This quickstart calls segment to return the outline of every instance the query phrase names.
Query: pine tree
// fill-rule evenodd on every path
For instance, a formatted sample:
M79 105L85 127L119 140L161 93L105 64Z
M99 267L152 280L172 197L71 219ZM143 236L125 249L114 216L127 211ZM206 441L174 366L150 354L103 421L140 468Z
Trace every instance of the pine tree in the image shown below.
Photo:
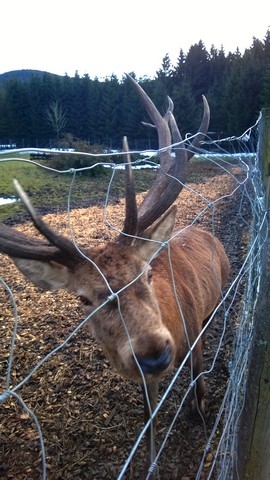
M210 73L210 68L209 55L205 48L204 43L200 40L197 44L191 46L186 56L185 61L185 81L191 85L192 91L195 97L196 102L200 101L202 93L206 95L208 91L211 84Z

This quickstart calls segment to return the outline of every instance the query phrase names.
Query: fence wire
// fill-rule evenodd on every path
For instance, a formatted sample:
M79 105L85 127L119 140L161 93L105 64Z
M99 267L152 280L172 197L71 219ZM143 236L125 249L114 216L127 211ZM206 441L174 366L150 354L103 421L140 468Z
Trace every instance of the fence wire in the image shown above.
M244 403L249 353L253 332L253 318L260 286L261 269L260 258L265 239L266 215L257 148L259 121L240 137L233 137L217 142L207 141L195 156L213 164L232 178L234 184L229 193L220 194L216 199L210 199L188 184L185 188L201 200L201 208L189 224L196 224L201 222L206 211L211 213L210 229L216 234L216 219L221 201L231 200L237 203L235 210L237 215L235 228L242 228L248 236L247 251L234 251L234 255L242 258L238 270L234 271L230 283L214 313L202 333L211 325L215 314L218 313L221 327L216 343L216 348L203 372L208 379L216 373L216 365L219 360L221 350L226 348L226 337L228 330L233 331L233 342L226 356L229 373L227 383L221 402L210 427L207 423L207 419L200 418L200 426L205 439L203 448L198 452L196 465L193 469L193 476L186 478L221 480L233 478L237 442L238 422ZM46 442L36 410L36 406L31 402L31 406L24 400L23 387L32 381L36 375L42 375L43 369L51 358L59 353L64 347L69 348L70 342L96 312L83 319L65 338L62 342L37 361L35 366L19 381L14 380L12 374L16 349L16 340L19 333L19 315L14 293L6 283L4 272L1 281L6 297L12 308L14 325L7 362L1 368L4 381L0 398L0 403L4 408L10 397L18 401L22 408L31 418L36 429L40 452L41 474L38 469L32 478L30 473L28 479L55 479L54 474L47 468L48 460L45 446ZM170 451L168 446L175 434L175 428L179 429L179 420L196 379L187 376L187 387L178 399L178 390L174 398L173 413L165 428L157 431L158 449L152 460L152 465L144 477L149 479L153 470L164 464L164 478L169 478L166 474L166 459ZM76 231L72 219L72 202L74 185L80 172L103 164L112 169L104 204L104 220L110 230L121 231L108 212L110 204L110 193L116 171L125 165L124 157L122 164L112 164L96 155L97 161L95 165L81 169L72 168L61 172L36 162L25 159L20 160L58 174L71 173L71 178L67 205L70 235L78 249ZM189 351L181 364L169 379L164 387L157 407L152 416L165 411L171 399L172 392L182 376L185 366L190 362L195 345L190 345ZM113 469L110 478L122 479L128 474L132 478L143 478L127 472L131 465L133 469L137 453L142 450L142 440L148 427L151 423L151 418L134 441L124 462ZM150 152L132 152L141 157L134 162L134 166L146 165L157 168L155 160L158 151ZM121 291L113 292L106 278L104 278L111 294L99 309L112 300L111 296L117 299ZM119 311L127 337L129 333L121 312L121 306L118 301ZM176 466L176 472L170 478L182 478L179 473ZM227 246L230 254L230 243L234 240L233 231ZM18 160L16 156L7 160L0 158L0 162ZM242 173L239 177L233 173L236 168ZM89 475L85 477L77 476L72 478L98 478ZM9 451L8 460L12 463L12 451ZM235 153L228 153L227 144ZM2 315L1 321L5 327L5 317ZM177 462L176 457L168 462ZM43 148L34 151L45 152ZM187 143L193 139L185 138ZM22 152L27 154L28 148Z

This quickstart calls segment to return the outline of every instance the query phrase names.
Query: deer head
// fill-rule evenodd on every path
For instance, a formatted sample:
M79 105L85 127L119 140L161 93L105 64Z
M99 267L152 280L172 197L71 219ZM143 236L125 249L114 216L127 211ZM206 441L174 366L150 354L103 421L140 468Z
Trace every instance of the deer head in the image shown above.
M65 289L76 293L83 305L87 315L94 313L89 319L89 327L118 371L128 377L140 381L142 373L149 378L160 375L166 371L174 361L176 350L175 342L172 333L162 318L159 302L156 292L157 287L152 265L152 260L164 254L165 243L171 238L175 220L176 208L173 203L179 194L185 182L188 161L193 155L207 131L209 123L209 110L207 102L203 97L204 113L200 128L189 149L185 148L173 114L173 102L168 98L168 109L164 116L161 115L149 97L135 80L128 76L129 81L143 103L157 131L160 151L160 168L156 178L141 204L137 206L131 165L126 138L122 145L126 156L126 208L124 225L121 233L116 240L94 248L88 249L76 245L69 239L57 233L40 218L23 189L15 179L14 185L36 228L45 240L27 236L3 224L0 227L0 251L10 256L19 270L38 287L46 290ZM178 144L172 155L171 143Z

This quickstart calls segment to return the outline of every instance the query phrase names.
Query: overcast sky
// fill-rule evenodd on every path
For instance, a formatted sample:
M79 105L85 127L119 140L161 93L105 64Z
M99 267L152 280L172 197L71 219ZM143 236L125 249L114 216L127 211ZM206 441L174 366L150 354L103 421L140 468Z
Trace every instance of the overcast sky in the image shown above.
M253 37L263 40L270 25L270 0L258 0L251 2L244 0L207 1L199 0L184 1L178 0L41 0L2 0L0 12L1 17L0 38L1 51L0 58L0 73L20 69L35 69L73 76L77 70L80 76L88 73L91 78L109 76L114 73L120 80L124 73L134 71L137 77L145 76L152 77L161 66L164 57L167 52L174 66L181 48L186 53L192 45L202 39L208 52L212 44L218 49L223 46L226 53L235 51L238 46L241 52L251 46Z

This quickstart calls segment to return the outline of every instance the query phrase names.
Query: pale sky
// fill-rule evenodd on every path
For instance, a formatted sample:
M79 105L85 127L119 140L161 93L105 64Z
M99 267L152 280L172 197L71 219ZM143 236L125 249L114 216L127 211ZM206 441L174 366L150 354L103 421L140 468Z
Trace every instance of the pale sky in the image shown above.
M90 78L101 78L115 74L120 80L125 72L135 72L137 78L144 76L153 77L160 66L167 52L174 66L181 48L186 54L192 44L202 40L208 52L212 44L219 50L222 45L226 53L235 51L238 46L242 53L251 46L254 37L263 40L270 25L270 2L266 0L258 0L251 2L244 0L205 1L201 0L182 1L177 0L1 0L0 19L0 73L21 69L35 69L63 75L74 76L76 70L81 76L88 72Z

